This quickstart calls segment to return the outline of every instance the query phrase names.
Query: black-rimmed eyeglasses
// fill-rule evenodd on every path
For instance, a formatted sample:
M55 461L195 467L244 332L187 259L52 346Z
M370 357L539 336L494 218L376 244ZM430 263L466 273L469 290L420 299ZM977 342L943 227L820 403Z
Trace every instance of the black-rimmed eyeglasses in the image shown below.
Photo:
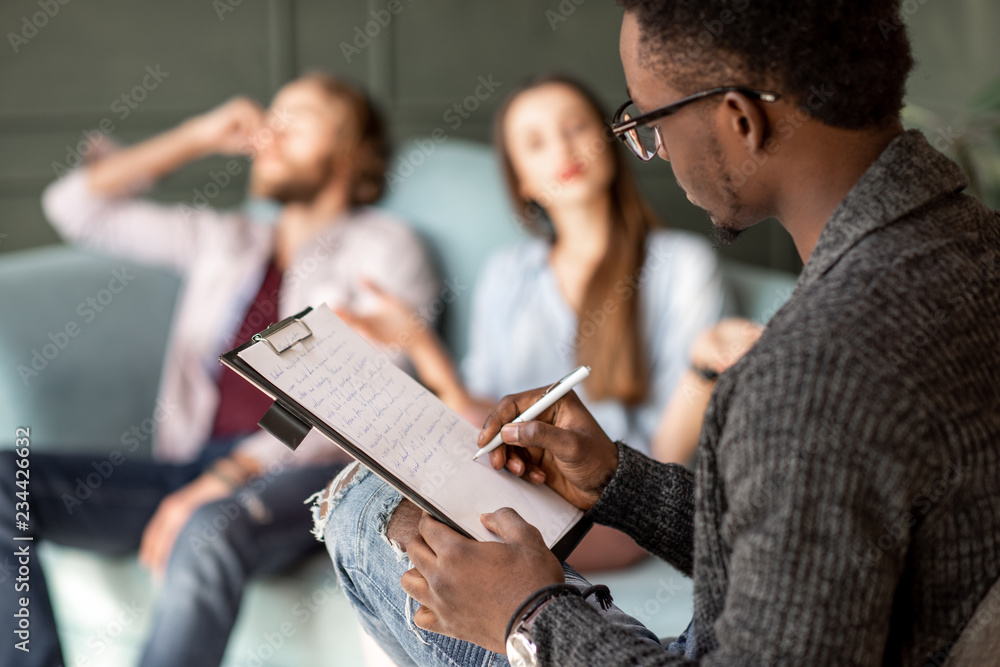
M675 113L684 106L710 96L731 92L739 92L751 98L766 102L774 102L780 98L780 94L755 90L737 86L719 87L696 93L644 114L640 112L630 98L618 109L612 120L611 129L614 135L620 139L643 161L650 161L662 144L662 138L658 127L648 125L652 122Z

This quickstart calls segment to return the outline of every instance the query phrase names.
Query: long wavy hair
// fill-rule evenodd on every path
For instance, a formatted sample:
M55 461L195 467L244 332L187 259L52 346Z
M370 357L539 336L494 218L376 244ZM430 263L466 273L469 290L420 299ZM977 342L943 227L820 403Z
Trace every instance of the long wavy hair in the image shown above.
M650 381L648 357L641 339L639 289L639 273L645 260L647 234L660 224L652 210L643 198L625 161L625 152L606 128L600 146L593 147L595 152L610 151L614 166L614 175L610 187L611 222L606 253L589 280L577 316L577 332L573 342L577 362L591 366L592 373L585 383L588 395L595 400L613 399L629 405L643 402L647 395ZM521 93L555 83L570 88L586 101L596 118L602 121L607 117L594 94L576 80L561 74L544 74L523 83L504 100L496 115L494 125L494 143L515 212L528 231L555 243L555 231L540 205L525 198L521 192L520 181L511 161L503 128L511 104Z

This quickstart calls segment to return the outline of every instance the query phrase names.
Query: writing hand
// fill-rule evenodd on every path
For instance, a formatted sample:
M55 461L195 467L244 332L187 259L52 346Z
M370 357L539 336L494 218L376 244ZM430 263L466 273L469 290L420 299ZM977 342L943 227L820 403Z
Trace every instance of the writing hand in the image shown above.
M468 539L424 512L420 519L417 534L409 540L405 550L414 566L401 577L402 588L422 606L414 613L413 621L419 628L471 642L495 652L505 653L504 631L511 615L528 596L542 587L564 581L563 570L558 560L546 546L538 530L524 521L512 508L502 508L481 518L483 525L501 538L504 542L480 542Z
M547 388L541 388L504 397L487 418L478 440L478 447L487 444L499 430L504 444L490 453L490 462L494 469L506 468L514 474L537 484L546 483L576 507L585 510L593 506L616 471L618 464L617 446L606 435L574 392L569 393L532 421L516 424L509 423L541 397Z

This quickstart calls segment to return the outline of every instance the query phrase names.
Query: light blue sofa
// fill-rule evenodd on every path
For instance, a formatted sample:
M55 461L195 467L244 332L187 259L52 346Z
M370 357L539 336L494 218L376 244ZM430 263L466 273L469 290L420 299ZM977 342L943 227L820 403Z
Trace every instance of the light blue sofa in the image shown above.
M125 452L122 437L136 426L142 434L155 428L157 384L179 279L168 273L62 245L0 256L0 446L10 447L17 426L29 426L35 451L88 451L99 465L113 449ZM430 150L413 145L403 150L393 168L393 187L381 205L410 219L428 241L445 276L460 295L442 322L446 339L457 357L464 353L472 287L483 260L492 249L517 239L520 233L512 220L492 153L484 146L450 139ZM228 665L356 665L361 663L358 628L324 558L317 558L290 574L257 582L250 587L224 664ZM155 586L133 558L110 559L55 545L44 545L43 554L69 665L86 664L108 667L133 664L148 622ZM679 634L691 615L691 583L664 563L649 559L632 570L596 578L612 587L617 603L663 636ZM741 313L764 322L790 296L795 277L728 263L723 270ZM119 294L104 291L114 271L123 267L136 277ZM127 456L148 456L148 441Z

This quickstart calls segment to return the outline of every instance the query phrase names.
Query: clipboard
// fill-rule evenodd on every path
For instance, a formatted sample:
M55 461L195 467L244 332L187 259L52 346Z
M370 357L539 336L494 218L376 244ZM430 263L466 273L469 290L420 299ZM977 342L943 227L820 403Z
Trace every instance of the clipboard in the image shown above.
M274 402L259 421L260 427L294 451L314 428L366 467L416 505L467 538L476 539L413 488L346 436L288 395L238 355L253 345L266 344L279 356L314 335L304 318L314 309L310 307L266 328L242 345L220 356L220 362L267 394ZM562 561L568 556L592 527L592 521L583 515L550 549Z

